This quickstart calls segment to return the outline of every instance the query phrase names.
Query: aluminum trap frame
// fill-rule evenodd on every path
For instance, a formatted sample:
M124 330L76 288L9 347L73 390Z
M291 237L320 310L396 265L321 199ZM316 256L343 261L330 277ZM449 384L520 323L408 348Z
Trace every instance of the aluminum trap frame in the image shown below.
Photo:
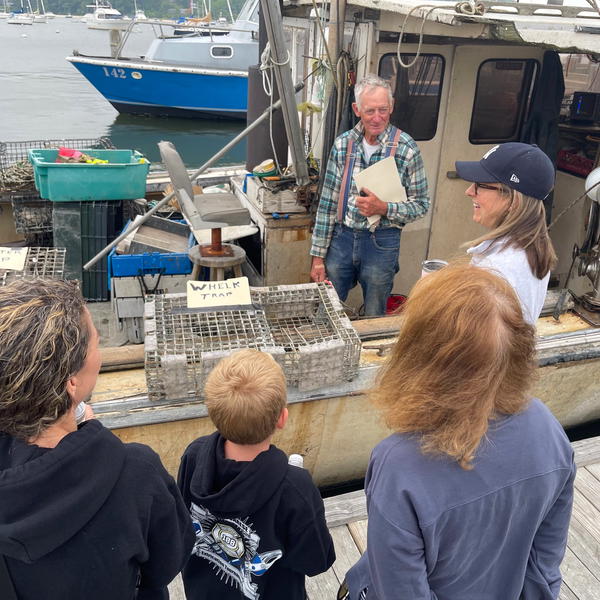
M269 353L282 367L289 386L302 390L310 390L352 379L357 374L360 355L360 340L346 315L333 287L322 283L250 288L253 307L244 310L210 311L187 309L187 294L167 294L150 297L145 305L145 368L149 399L154 400L202 399L206 377L219 360L237 350L249 348Z
M0 286L4 286L12 281L19 279L64 279L64 270L66 253L66 249L62 248L29 247L26 258L24 269L20 271L0 269Z

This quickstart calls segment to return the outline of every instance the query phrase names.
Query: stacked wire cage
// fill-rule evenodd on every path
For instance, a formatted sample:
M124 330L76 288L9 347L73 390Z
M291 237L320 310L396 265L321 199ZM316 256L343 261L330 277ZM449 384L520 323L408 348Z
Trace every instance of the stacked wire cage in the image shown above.
M187 308L186 294L168 294L151 297L145 304L145 366L148 391L150 400L202 399L205 379L220 359L238 350L248 348L269 353L282 366L288 385L303 391L335 384L351 379L357 374L360 354L360 340L346 315L333 288L325 284L304 284L257 288L251 288L252 307L245 309L207 311Z
M3 286L17 279L64 279L64 274L66 250L63 248L28 247L23 271L0 269L0 286Z
M57 148L63 146L79 150L88 149L114 149L113 145L109 137L89 139L53 139L10 142L0 142L0 199L11 201L16 232L24 235L28 243L35 243L44 240L44 245L52 246L52 203L48 200L42 199L36 191L32 166L28 161L28 151L37 148Z

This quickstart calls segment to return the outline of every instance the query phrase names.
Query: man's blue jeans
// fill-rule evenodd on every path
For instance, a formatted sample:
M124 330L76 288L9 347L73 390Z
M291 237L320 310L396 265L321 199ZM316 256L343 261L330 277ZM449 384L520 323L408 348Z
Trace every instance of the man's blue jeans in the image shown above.
M365 230L355 230L336 223L325 262L326 273L341 300L345 301L349 292L358 282L362 286L364 301L364 311L366 316L379 316L385 314L387 300L392 290L394 276L399 270L400 229L396 228L377 229L373 232Z

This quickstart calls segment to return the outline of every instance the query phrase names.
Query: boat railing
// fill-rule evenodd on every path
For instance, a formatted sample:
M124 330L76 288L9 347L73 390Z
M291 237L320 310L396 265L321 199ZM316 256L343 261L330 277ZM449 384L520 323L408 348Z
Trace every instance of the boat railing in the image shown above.
M254 37L258 33L251 30L242 28L230 27L225 28L221 25L220 27L211 27L209 23L205 26L195 26L194 29L200 30L180 35L170 35L164 32L163 28L167 28L177 29L183 26L179 23L158 19L146 19L140 20L132 19L127 28L123 30L110 29L111 37L112 56L115 58L120 58L127 41L137 25L152 26L154 30L156 37L160 39L165 39L186 37L209 36L213 42L213 35L228 33L250 33ZM113 40L113 36L117 36L119 40L116 44ZM158 34L155 28L158 28Z
M598 7L594 5L594 0L587 0L587 5L567 6L563 5L563 0L546 0L546 3L517 2L495 2L492 0L477 0L469 2L468 0L456 5L462 14L471 14L471 6L474 11L471 16L483 16L486 14L511 14L525 16L552 16L570 18L598 18L599 14Z

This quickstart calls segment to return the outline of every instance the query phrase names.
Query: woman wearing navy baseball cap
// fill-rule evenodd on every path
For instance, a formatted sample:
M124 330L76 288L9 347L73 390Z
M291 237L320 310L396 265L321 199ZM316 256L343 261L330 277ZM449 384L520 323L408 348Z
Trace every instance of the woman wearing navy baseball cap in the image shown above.
M473 220L491 231L467 244L472 264L497 272L513 286L519 297L526 321L534 324L542 310L551 270L556 264L557 257L548 234L543 201L554 188L555 168L547 156L538 146L512 142L498 145L487 152L479 162L456 161L456 170L460 178L473 183L465 192L473 201Z

